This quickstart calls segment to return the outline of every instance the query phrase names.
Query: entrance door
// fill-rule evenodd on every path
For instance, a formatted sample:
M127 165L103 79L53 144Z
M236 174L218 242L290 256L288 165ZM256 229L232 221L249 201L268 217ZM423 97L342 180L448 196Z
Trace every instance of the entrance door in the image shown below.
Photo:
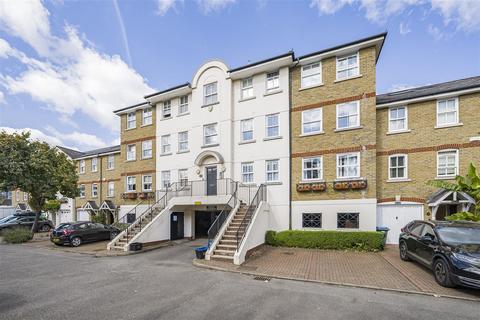
M206 167L206 171L207 189L207 195L217 195L217 167L215 166L213 167Z
M184 237L184 213L182 212L173 212L171 215L171 240L183 239Z

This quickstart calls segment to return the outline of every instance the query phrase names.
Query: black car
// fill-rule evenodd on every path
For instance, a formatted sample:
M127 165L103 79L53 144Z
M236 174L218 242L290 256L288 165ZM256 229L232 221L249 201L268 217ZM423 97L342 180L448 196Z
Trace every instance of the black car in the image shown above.
M70 223L63 223L53 230L50 236L50 239L54 244L59 245L69 244L75 247L79 247L82 243L106 240L110 240L116 237L120 233L120 229L110 225L105 225L100 223L86 222L74 222Z
M424 265L432 270L436 281L441 285L445 287L452 287L459 285L480 289L480 223L464 221L413 221L403 228L399 238L400 258L405 261L414 260Z
M27 228L31 229L34 223L35 215L27 215L21 214L23 215L13 214L15 215L8 216L0 220L0 230L19 228ZM54 227L52 221L46 219L42 217L40 217L37 223L37 227L40 232L48 232Z

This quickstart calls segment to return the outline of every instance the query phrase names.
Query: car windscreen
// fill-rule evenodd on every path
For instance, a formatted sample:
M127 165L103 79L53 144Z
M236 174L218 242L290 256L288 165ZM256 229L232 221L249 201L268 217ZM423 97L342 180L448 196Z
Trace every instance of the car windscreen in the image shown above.
M458 227L443 227L437 229L440 238L443 242L454 245L465 244L480 244L480 228Z
M57 230L62 230L68 228L73 224L70 223L63 223L59 225L58 225L56 229Z
M12 215L10 216L5 217L1 219L0 218L0 223L4 223L14 219L17 217Z

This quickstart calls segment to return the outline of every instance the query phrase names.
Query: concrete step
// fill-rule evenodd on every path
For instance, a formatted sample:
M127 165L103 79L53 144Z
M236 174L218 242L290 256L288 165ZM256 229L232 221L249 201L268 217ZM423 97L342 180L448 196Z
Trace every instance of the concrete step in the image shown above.
M124 247L122 246L115 245L110 247L111 249L111 251L123 251L124 249Z
M236 245L224 244L218 244L216 248L220 250L226 250L233 251L231 250L235 251L237 247Z
M226 261L224 260L233 261L233 256L216 255L215 254L211 256L211 259L215 260Z
M232 245L236 247L237 243L237 241L236 240L222 239L221 239L219 243L219 245Z

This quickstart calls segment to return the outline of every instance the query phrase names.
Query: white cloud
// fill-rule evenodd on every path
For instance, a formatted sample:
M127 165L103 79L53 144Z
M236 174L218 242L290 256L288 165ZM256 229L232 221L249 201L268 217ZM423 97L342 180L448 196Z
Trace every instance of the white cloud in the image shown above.
M69 133L62 133L57 130L51 126L46 126L45 129L49 134L63 142L63 145L73 145L81 147L85 150L105 147L108 145L103 140L98 137L94 135L89 134L76 131Z
M6 102L5 99L4 93L1 91L0 92L0 104L4 104Z
M391 86L388 90L388 92L394 92L401 91L409 89L416 87L415 86L408 84L403 84L399 83L401 84L395 84Z
M454 23L458 29L465 31L476 31L480 30L480 0L464 0L460 1L448 0L431 0L432 4L432 8L435 10L439 10L443 16L445 24Z
M442 40L446 38L446 34L439 29L438 27L434 26L431 24L429 24L427 30L427 31L434 39L438 41Z
M179 2L183 3L183 0L157 0L157 9L156 13L159 15L163 16L164 15L170 10L176 10L176 6Z
M218 12L235 3L237 1L235 0L196 0L202 12L206 15L207 15L213 12Z
M401 22L399 26L399 32L401 35L405 35L411 32L412 31L408 24L408 23Z
M73 118L77 112L83 113L100 125L118 132L119 121L112 111L118 108L138 102L145 93L155 91L148 86L144 78L130 67L117 55L111 56L97 51L87 40L80 36L76 28L68 25L64 27L65 37L60 39L50 33L49 13L40 1L36 1L0 1L0 28L13 35L19 37L33 48L41 58L39 59L29 57L24 53L12 47L4 40L0 39L0 57L8 56L16 59L23 63L26 70L19 74L13 75L0 75L0 85L4 86L9 94L28 94L35 100L46 104L48 108L59 113L61 118L66 121Z
M33 140L38 140L43 142L47 142L49 144L53 146L60 145L64 144L61 140L56 137L49 135L46 134L41 131L36 129L28 128L17 129L9 127L0 127L0 131L4 131L9 134L26 132L30 132L32 141Z

